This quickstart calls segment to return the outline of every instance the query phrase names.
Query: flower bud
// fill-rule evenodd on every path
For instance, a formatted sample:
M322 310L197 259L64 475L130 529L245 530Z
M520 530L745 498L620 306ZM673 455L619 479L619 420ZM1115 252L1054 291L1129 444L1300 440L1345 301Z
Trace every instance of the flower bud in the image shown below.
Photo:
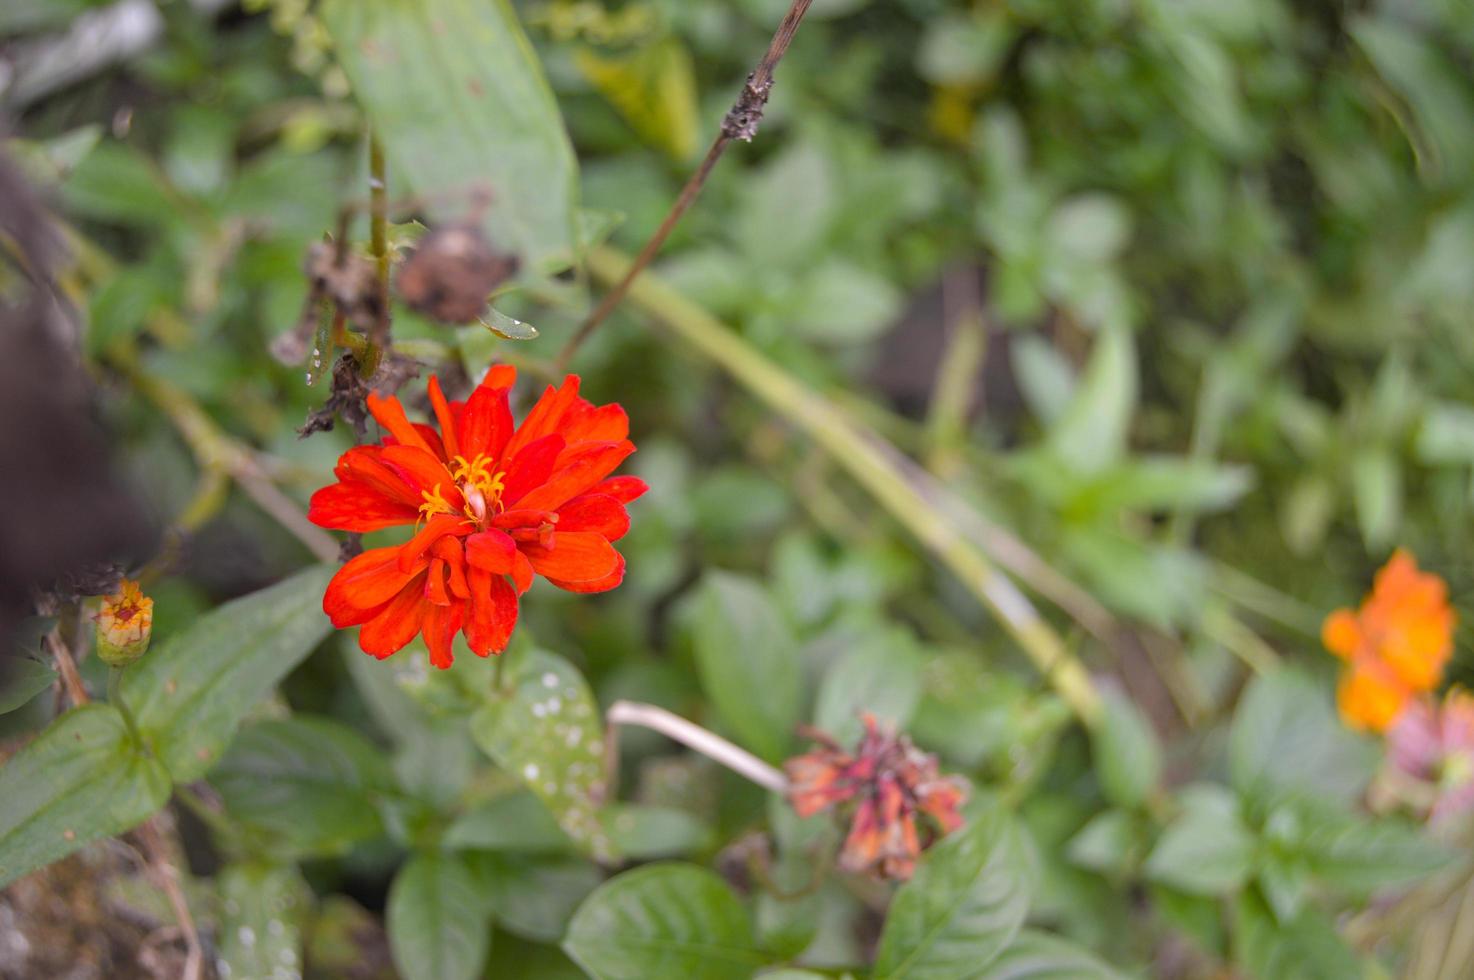
M102 661L112 667L125 667L139 659L147 650L151 636L153 600L143 595L138 582L123 578L117 593L103 597L101 608L95 618L96 624L97 654Z

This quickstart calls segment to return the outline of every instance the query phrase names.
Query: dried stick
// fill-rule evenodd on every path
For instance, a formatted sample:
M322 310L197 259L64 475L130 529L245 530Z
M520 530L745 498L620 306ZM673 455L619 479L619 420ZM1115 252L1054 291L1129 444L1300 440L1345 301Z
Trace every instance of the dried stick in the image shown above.
M788 788L788 781L782 772L725 739L667 710L654 705L619 700L610 705L605 716L611 731L618 725L634 725L651 729L681 743L770 791L784 793Z
M774 70L786 52L812 0L793 0L759 65L748 76L742 90L726 116L716 137L696 171L691 175L659 227L638 254L628 272L602 299L561 351L555 363L561 376L577 350L623 299L631 283L659 252L671 232L698 195L716 164L733 139L750 142L756 134L772 87Z

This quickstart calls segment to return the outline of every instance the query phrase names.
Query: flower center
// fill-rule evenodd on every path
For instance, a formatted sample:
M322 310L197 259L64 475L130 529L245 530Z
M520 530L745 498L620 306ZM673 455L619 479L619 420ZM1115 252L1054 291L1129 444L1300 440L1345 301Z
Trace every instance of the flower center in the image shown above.
M420 524L439 514L455 513L450 504L443 497L438 482L432 491L422 491L422 497L424 501L419 508L419 517L416 523L417 531Z
M504 509L503 497L505 471L492 472L493 461L484 454L478 454L469 461L458 455L452 460L451 475L462 491L467 501L468 509L478 521L484 518L488 508L494 513L501 513Z

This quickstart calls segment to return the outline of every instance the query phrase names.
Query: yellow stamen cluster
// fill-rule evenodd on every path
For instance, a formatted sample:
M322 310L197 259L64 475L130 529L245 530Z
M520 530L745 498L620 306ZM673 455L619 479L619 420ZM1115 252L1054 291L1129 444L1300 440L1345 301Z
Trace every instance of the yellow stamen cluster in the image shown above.
M442 497L440 484L437 484L432 491L422 491L423 502L419 509L419 517L416 524L417 530L420 524L439 514L451 514L455 512L449 503Z
M502 510L502 494L505 488L505 471L492 472L492 461L484 454L478 454L469 462L462 456L458 455L452 460L451 475L458 485L474 487L497 513Z

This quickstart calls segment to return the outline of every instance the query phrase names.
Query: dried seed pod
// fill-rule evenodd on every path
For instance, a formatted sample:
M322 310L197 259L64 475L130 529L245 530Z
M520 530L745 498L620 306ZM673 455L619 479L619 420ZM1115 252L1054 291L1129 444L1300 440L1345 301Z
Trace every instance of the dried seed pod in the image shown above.
M437 228L426 235L396 276L396 288L401 299L413 309L445 323L464 324L473 322L484 311L490 292L517 272L519 264L517 256L497 253L476 225L461 223Z

